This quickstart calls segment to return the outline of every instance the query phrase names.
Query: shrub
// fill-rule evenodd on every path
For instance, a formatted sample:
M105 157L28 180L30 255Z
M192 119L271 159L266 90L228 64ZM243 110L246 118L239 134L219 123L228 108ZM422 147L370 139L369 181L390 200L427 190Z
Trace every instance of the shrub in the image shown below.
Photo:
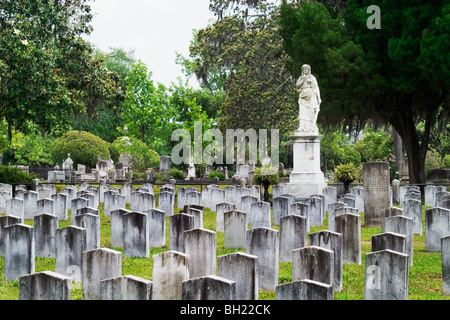
M36 177L37 176L33 174L29 174L18 168L10 166L0 166L0 181L1 183L12 184L22 184L26 185L30 188L32 186L32 182Z
M83 131L70 131L62 136L57 142L55 146L55 157L58 163L63 163L69 154L74 163L74 168L78 164L82 164L92 168L96 167L96 165L99 154L102 159L108 159L109 155L109 143L90 133Z
M354 181L358 178L358 169L355 165L354 163L350 162L349 163L343 164L338 165L335 169L334 173L336 178L340 181L344 183L350 183Z
M262 167L256 168L255 172L253 176L253 181L257 184L262 185L265 187L267 187L271 185L275 185L279 183L279 168L274 166L268 165Z
M213 171L208 174L208 179L215 179L213 178L218 177L220 181L226 180L225 179L225 175L221 172L217 171Z
M184 175L183 171L175 168L168 171L167 176L169 178L171 177L175 179L184 179Z
M116 150L119 155L121 153L131 155L131 164L134 170L145 170L148 168L155 168L159 167L159 161L160 156L157 152L149 148L145 143L138 139L132 136L129 137L123 136L115 140L112 144L112 149Z

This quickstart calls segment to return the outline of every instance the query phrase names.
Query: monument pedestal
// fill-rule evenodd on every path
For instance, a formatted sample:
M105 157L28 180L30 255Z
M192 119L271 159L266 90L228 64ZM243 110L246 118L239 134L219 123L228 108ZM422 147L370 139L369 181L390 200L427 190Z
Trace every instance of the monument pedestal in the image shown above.
M286 187L286 192L299 197L308 197L314 194L323 194L323 188L327 187L323 173L320 168L320 141L322 140L323 136L308 133L296 132L295 135L290 137L293 141L293 170L290 175L290 180Z

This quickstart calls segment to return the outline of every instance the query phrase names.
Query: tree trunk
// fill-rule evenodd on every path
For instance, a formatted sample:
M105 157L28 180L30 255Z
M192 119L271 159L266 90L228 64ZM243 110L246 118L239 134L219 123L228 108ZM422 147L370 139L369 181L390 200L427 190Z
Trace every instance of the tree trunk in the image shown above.
M423 184L426 182L425 175L425 160L428 147L429 135L430 134L429 130L425 130L422 143L420 143L417 133L412 113L408 112L403 112L402 115L398 114L391 118L391 123L394 129L397 131L401 138L408 158L409 180L410 184Z

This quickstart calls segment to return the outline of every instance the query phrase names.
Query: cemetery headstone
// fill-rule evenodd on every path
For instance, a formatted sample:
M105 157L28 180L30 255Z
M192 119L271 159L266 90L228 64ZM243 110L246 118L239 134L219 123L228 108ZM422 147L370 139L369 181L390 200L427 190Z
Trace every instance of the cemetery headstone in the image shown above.
M247 240L246 253L253 255L258 256L258 279L259 289L270 290L275 290L276 286L278 283L279 259L279 240L278 236L279 232L275 230L267 228L255 228L247 231Z
M368 253L365 254L365 272L364 295L365 300L408 300L408 277L409 269L408 256L409 255L390 250L385 250Z
M70 278L51 271L44 271L42 272L29 274L19 277L19 300L44 300L48 301L65 300L71 300L71 280Z
M182 285L184 281L189 279L189 270L188 255L185 254L178 251L171 250L162 253L153 255L153 276L152 299L157 300L182 300Z
M235 300L235 282L228 279L223 278L213 275L201 277L183 281L182 286L182 300Z
M364 202L365 224L366 227L380 227L382 222L381 215L382 210L390 206L390 197L389 192L390 184L389 163L385 162L370 162L363 164L364 186Z
M83 265L82 272L82 294L83 300L101 300L101 281L107 279L122 276L122 253L119 251L112 250L108 248L99 248L101 249L91 250L83 252L82 261Z
M217 257L217 276L235 281L236 285L236 300L258 300L258 257L250 254L238 252Z

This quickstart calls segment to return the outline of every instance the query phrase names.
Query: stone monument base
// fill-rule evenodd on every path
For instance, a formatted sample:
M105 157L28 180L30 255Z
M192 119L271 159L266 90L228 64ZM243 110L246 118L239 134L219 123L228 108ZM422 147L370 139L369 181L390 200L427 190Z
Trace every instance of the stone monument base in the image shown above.
M298 197L308 197L314 194L323 194L323 189L327 186L324 175L320 168L320 142L323 137L319 135L296 132L295 135L290 137L293 141L293 170L290 175L290 180L286 187L286 192L294 195Z

